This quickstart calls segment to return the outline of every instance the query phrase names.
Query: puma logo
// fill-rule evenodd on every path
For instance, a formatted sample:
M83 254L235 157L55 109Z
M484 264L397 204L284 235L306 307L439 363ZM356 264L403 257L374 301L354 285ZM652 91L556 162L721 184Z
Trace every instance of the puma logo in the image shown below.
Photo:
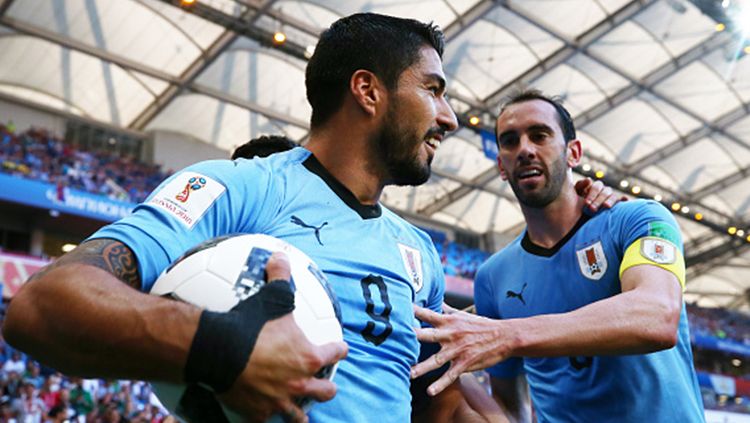
M523 292L525 289L528 283L524 283L522 289L517 293L513 291L509 290L507 290L506 294L506 298L517 298L521 301L523 305L527 305L526 304L523 297Z
M317 227L306 223L296 216L292 215L291 218L291 222L302 227L312 229L314 230L314 234L319 244L322 246L325 245L321 242L320 235L320 230L329 223L327 221L322 223L321 225Z

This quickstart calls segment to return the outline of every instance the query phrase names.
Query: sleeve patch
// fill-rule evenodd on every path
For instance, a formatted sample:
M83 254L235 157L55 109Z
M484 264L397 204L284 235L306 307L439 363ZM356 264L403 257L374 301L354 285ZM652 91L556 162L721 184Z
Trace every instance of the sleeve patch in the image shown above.
M680 237L677 229L671 225L663 221L654 221L648 223L648 232L647 236L651 237L660 238L670 242L674 245L681 245Z
M149 205L161 210L175 218L190 230L202 217L211 205L223 194L226 189L221 183L207 176L193 172L186 172L179 175L155 192L148 202Z
M655 238L650 237L641 239L641 255L646 258L658 264L673 264L676 259L676 247L671 243L660 238Z
M622 260L619 272L620 278L628 268L640 265L653 265L664 269L674 274L677 277L684 290L685 286L685 266L684 259L680 251L675 245L668 241L661 238L651 237L646 237L637 240L627 248Z

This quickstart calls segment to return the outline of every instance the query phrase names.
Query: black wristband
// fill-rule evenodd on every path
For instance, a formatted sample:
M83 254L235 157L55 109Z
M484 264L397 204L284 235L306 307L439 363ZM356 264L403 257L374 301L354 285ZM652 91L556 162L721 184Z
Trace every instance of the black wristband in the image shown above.
M229 389L244 369L248 362L258 336L266 322L286 314L294 310L294 294L288 281L277 280L266 284L254 295L240 302L228 312L222 313L204 310L200 317L199 325L193 340L184 371L184 375L186 383L197 383L206 385L219 394Z

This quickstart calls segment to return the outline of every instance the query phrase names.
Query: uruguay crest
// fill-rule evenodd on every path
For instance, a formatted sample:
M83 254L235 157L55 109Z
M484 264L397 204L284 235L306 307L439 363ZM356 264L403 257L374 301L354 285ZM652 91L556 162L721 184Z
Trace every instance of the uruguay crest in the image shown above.
M422 267L421 252L417 249L398 243L398 245L405 268L405 269L411 280L415 292L419 292L423 286L423 276Z
M597 242L576 251L579 267L582 274L587 278L593 280L598 280L602 278L606 272L608 263L600 240Z

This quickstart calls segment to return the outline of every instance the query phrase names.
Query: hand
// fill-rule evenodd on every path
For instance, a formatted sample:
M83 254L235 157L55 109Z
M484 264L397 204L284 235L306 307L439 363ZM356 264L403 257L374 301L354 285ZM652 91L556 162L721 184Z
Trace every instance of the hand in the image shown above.
M295 403L296 398L311 397L318 401L327 401L333 398L336 393L336 385L327 379L318 379L313 376L323 367L334 363L344 358L347 353L347 345L342 342L331 343L320 346L313 345L300 330L291 313L277 319L270 321L263 326L247 365L229 391L219 395L219 400L252 421L264 422L274 413L282 413L289 422L307 422L307 416ZM285 255L276 252L269 260L266 266L266 276L268 281L290 279L290 267Z
M411 377L416 378L451 361L450 369L430 386L427 391L430 396L436 395L454 382L462 373L486 368L512 355L515 336L503 326L503 321L490 319L463 312L444 304L443 309L446 314L441 314L414 305L415 316L420 320L434 326L430 328L415 328L418 340L425 342L440 343L441 349L435 354L412 368Z
M601 207L610 208L620 201L626 201L629 199L624 195L616 194L611 187L605 186L604 183L599 180L593 181L589 178L585 178L575 183L575 189L578 195L585 198L585 202L587 206L592 212L596 212Z

